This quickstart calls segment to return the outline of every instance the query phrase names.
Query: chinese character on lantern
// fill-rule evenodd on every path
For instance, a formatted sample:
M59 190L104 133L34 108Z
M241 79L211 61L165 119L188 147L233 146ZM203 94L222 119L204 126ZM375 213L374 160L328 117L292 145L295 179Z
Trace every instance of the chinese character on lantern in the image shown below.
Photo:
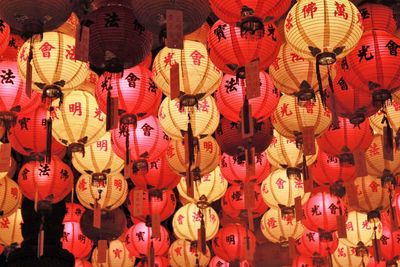
M367 55L369 47L371 46L367 45L362 45L361 49L358 52L359 62L361 62L364 58L367 62L368 61L374 58L375 57L371 54L373 53L369 53L369 56Z
M60 174L60 178L64 180L65 181L69 178L69 174L67 170L65 169L61 169Z
M372 143L369 148L368 151L371 157L372 156L378 155L380 154L380 150L379 146L375 143Z
M109 151L108 150L108 141L106 140L100 140L96 142L96 147L100 149L99 150Z
M301 61L304 61L304 58L295 53L290 53L290 54L292 58L293 59L291 59L293 63Z
M66 56L66 59L68 59L76 61L75 54L75 49L76 51L75 45L67 45L68 50L67 48L66 50L67 54L66 54L65 58Z
M235 236L232 234L233 235L228 235L226 238L226 242L232 245L235 245L236 244L235 240Z
M144 136L150 136L151 134L151 130L154 130L154 128L148 124L146 122L141 128L143 131Z
M120 191L122 191L122 180L120 179L115 179L114 182L114 186Z
M105 27L119 27L118 21L120 21L120 19L117 13L113 12L105 14L105 18L104 19L105 23Z
M144 241L142 242L146 241L144 240L144 236L145 232L140 231L136 233L137 239L138 237L138 242L140 241Z
M76 102L72 104L69 104L69 112L70 112L74 113L72 115L78 114L76 115L81 116L82 116L82 109L81 102Z
M172 60L174 55L174 52L169 52L167 56L164 59L165 66L163 67L167 67L169 65L171 68L176 62L175 60L173 64Z
M183 220L185 217L184 216L180 214L177 218L178 223L181 225L183 224Z
M32 119L25 117L24 117L20 119L19 118L18 122L20 125L20 129L22 130L24 129L29 130L28 127L28 122Z
M289 31L293 26L293 22L292 24L293 18L291 12L286 19L286 25L285 23L286 31Z
M280 107L281 115L282 117L286 116L290 116L294 113L292 111L288 109L289 105L286 103L285 102L281 108Z
M268 35L266 36L271 36L271 39L276 42L277 40L275 34L275 29L273 25L271 24L269 24L268 27Z
M114 258L120 258L120 253L121 255L122 250L118 248L117 248L113 250L114 256Z
M84 179L80 180L80 181L78 185L78 189L82 191L88 190L87 189L86 184L87 184L85 180Z
M334 11L334 15L336 16L343 17L346 21L348 18L348 14L345 9L345 4L341 4L336 1L335 0L336 10Z
M234 91L237 91L236 85L237 87L238 83L236 80L237 79L231 78L230 80L226 80L225 83L226 83L225 85L226 93L228 93L228 94Z
M201 59L205 57L197 50L196 50L192 52L190 56L191 56L193 60L193 64L196 65L200 65L201 63Z
M44 164L40 164L39 172L39 176L47 176L51 175L48 173L52 170L48 167L50 166L46 163Z
M128 83L129 87L134 88L136 87L136 81L141 79L139 78L132 72L124 79L128 81Z
M311 208L312 216L317 215L315 216L320 216L322 214L320 210L319 212L319 205L315 205Z
M218 41L221 41L221 38L226 39L226 35L225 37L224 31L227 26L227 24L223 24L221 25L220 25L214 30L214 34L218 37Z
M276 185L278 186L278 189L283 189L284 187L284 183L285 183L287 182L280 178L276 181Z
M211 141L207 141L203 143L203 148L210 153L214 152L213 151L213 143Z
M268 228L272 228L272 229L277 227L277 223L276 225L277 221L275 220L276 219L272 217L267 220L267 224Z
M309 17L307 16L311 16L312 19L314 15L314 14L317 10L317 8L316 3L312 2L311 2L306 5L305 4L302 11L304 14L304 18Z
M7 83L11 84L15 84L14 83L13 79L16 78L16 77L12 71L13 70L9 69L7 70L2 70L2 73L4 73L0 75L1 79L1 83L4 84L4 83L9 84Z
M56 48L47 42L46 42L44 43L43 43L41 47L38 49L42 52L42 56L45 58L50 58L51 56L51 50L54 48Z
M397 51L399 47L400 49L400 45L395 42L392 40L390 40L386 45L386 46L389 50L390 51L390 55L395 56L397 56Z
M208 108L210 107L208 102L207 99L204 99L198 102L198 107L199 111L208 112Z

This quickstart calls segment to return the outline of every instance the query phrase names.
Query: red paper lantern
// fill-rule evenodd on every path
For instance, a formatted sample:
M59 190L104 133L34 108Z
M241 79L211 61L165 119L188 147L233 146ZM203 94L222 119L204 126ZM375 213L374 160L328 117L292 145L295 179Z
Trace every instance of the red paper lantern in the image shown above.
M229 262L226 261L217 256L214 256L210 261L208 266L211 267L228 267L230 266ZM240 262L240 267L250 267L250 266L249 262L245 260Z
M23 195L31 200L35 200L35 196L37 193L37 200L44 200L49 197L52 203L56 203L60 201L72 190L73 182L73 174L69 166L63 162L56 156L52 156L50 163L48 163L37 161L31 161L26 163L22 166L18 176L18 183L23 194Z
M168 231L162 226L160 226L161 238L152 238L152 228L147 226L144 222L140 222L128 229L126 236L126 246L130 253L136 257L143 257L149 255L150 251L149 250L152 245L154 249L154 255L164 255L167 251L169 247L170 241Z
M393 231L388 227L390 226L383 225L383 233L381 239L380 237L380 241L381 251L382 255L386 261L389 261L395 258L400 256L400 230L394 231Z
M306 229L304 233L301 238L297 240L296 245L297 251L302 255L312 257L317 255L320 257L324 257L329 256L334 253L338 246L339 241L336 233L332 233L332 240L321 240L318 232L311 231Z
M10 26L6 23L4 23L4 20L0 18L0 55L2 55L4 53L8 46L8 42L10 37Z
M249 140L242 138L241 122L236 122L230 121L221 117L220 124L215 133L216 140L220 146L222 151L232 156L243 155L245 150L249 144ZM273 135L272 126L270 120L266 120L258 122L254 122L254 134L251 139L251 143L254 147L256 153L262 153L269 145L272 139L272 133Z
M228 24L221 20L218 20L212 27L208 39L208 44L210 56L211 59L217 68L228 74L237 75L243 78L244 76L244 68L246 64L258 58L260 71L268 67L275 59L278 53L281 42L279 34L274 24L265 23L264 26L269 33L260 39L248 38L241 36L241 28Z
M157 87L153 81L151 71L146 66L140 65L124 70L124 75L107 73L103 74L98 81L96 88L96 98L100 108L105 113L107 113L107 100L108 90L110 91L111 97L118 97L118 108L122 114L122 118L130 116L135 116L135 119L139 119L149 115L155 115L158 107L161 101L162 93Z
M246 163L244 159L240 157L232 156L227 155L229 154L224 153L221 157L219 165L223 177L228 180L229 183L234 184L240 184L246 181ZM254 178L250 180L253 181L257 184L259 184L268 176L271 171L271 167L268 161L266 156L266 152L261 152L263 153L256 154L254 158L255 164L255 173L253 176Z
M79 222L64 222L64 230L63 235L61 240L64 249L66 249L70 252L77 258L84 258L88 256L91 251L92 247L92 241L84 235L82 233L81 228Z
M169 260L167 257L163 256L155 256L154 259L154 266L157 267L170 267ZM150 267L148 263L148 260L149 259L145 258L139 262L136 266L139 267Z
M149 162L149 166L147 170L142 170L134 171L132 175L131 174L131 179L136 186L142 189L174 189L179 182L181 178L179 175L172 171L167 162L165 158L165 152L158 159Z
M146 217L156 213L160 216L160 220L164 221L174 213L176 205L176 198L174 192L171 190L160 191L158 190L142 190L143 194L143 207L142 213L140 216L133 214L135 203L134 196L135 198L134 192L138 189L133 189L129 192L128 199L128 209L131 214L132 220L135 219L142 221L146 221Z
M90 25L89 58L90 63L97 67L102 68L110 72L116 73L136 65L143 61L150 51L152 46L152 34L145 29L134 16L132 8L127 2L114 1L114 2L103 3L100 7L88 15L88 19L93 23Z
M67 212L64 217L64 222L77 222L79 223L83 213L85 212L85 208L81 205L77 203L67 202L66 205Z
M239 79L238 81L234 75L227 74L224 75L220 86L215 95L217 106L222 115L230 121L240 121L240 115L244 100L243 96L246 91L246 79ZM279 91L275 87L269 74L263 71L261 71L259 75L260 83L260 96L249 99L249 103L251 106L253 118L259 121L264 120L270 116L278 103L280 95Z
M259 217L265 213L268 207L263 200L261 194L260 185L254 185L254 197L255 201L254 208L248 211L245 204L245 199L243 187L242 189L240 185L232 185L228 187L228 188L224 196L221 200L221 204L223 212L233 218L236 218L240 216L247 217L247 212L252 212L255 218Z
M397 24L395 16L394 11L391 7L381 4L369 3L364 3L358 7L362 17L363 21L364 31L375 30L382 30L387 32L393 34L395 33L397 28Z
M224 260L229 262L240 261L246 260L248 255L254 254L256 246L256 239L253 233L240 224L228 224L220 229L217 234L214 238L212 242L212 246L213 250L216 255Z
M17 61L18 52L20 48L24 43L24 41L20 35L11 33L9 37L8 42L9 43L5 42L7 45L3 53L1 54L0 55L0 60L3 61Z
M301 256L297 256L292 262L292 267L296 267L311 266L319 266L314 264L314 261L312 257L305 256L303 255L299 255Z
M90 263L89 261L82 259L75 259L75 266L73 267L92 267L91 261Z

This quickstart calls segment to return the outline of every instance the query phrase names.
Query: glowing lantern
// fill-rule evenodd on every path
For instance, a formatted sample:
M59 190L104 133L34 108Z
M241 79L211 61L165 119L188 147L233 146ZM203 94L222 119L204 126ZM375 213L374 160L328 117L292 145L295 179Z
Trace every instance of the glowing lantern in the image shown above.
M67 212L64 217L64 222L77 222L79 223L84 212L85 212L85 208L81 205L76 203L67 202L66 205Z
M332 234L333 240L321 240L318 232L314 232L306 229L301 237L297 240L296 245L297 250L300 254L305 255L311 257L317 255L320 257L324 257L329 256L334 253L338 246L339 242L336 232Z
M264 214L261 220L260 225L261 230L264 236L270 241L274 243L283 244L287 244L289 238L297 239L301 237L305 229L301 222L296 220L296 219L292 214L284 215L280 209L271 208Z
M184 239L192 241L198 240L198 229L204 226L205 230L205 239L210 240L217 234L219 226L219 219L218 215L214 209L210 207L203 209L198 208L196 204L190 203L185 205L176 211L174 215L172 223L174 233L177 238Z
M4 23L4 20L0 18L1 21L0 26L0 56L6 50L8 45L8 41L10 37L10 27L8 24Z
M244 193L243 187L242 189L240 185L230 185L227 190L226 193L221 200L221 205L223 212L232 218L246 217L248 212L252 212L254 218L259 217L265 213L268 207L263 200L261 196L260 188L259 184L254 186L254 201L255 199L254 207L251 211L246 209Z
M178 174L174 173L169 166L165 157L165 152L160 157L160 158L150 162L147 171L134 171L132 175L131 174L131 179L136 186L143 189L152 189L150 188L159 189L173 189L179 182L181 178Z
M61 26L54 30L55 32L59 32L65 34L66 34L74 38L75 38L77 29L79 24L80 24L80 21L77 15L73 12L72 12L68 19L64 22Z
M331 124L331 114L329 110L324 108L321 101L321 97L317 93L315 101L311 100L307 101L304 103L300 103L296 97L285 95L281 96L279 103L271 118L272 123L276 131L287 138L292 139L296 139L302 132L303 128L308 127L313 127L315 137L319 136L328 129Z
M281 45L279 53L277 56L275 61L270 65L269 71L274 84L283 94L294 95L303 100L308 100L316 96L313 93L319 89L318 84L317 76L314 63L305 59L293 51L291 47L286 43ZM321 77L323 88L328 87L328 70L324 68L321 71ZM335 74L334 70L333 68L331 76Z
M118 240L112 240L109 244L106 255L106 260L103 264L98 262L98 248L96 247L93 251L92 255L91 260L93 267L130 267L134 265L136 258L131 255L126 247L126 244Z
M239 157L231 156L225 153L221 157L219 164L222 176L227 179L229 183L236 184L240 184L246 181L246 164L245 160ZM267 159L266 152L255 154L254 160L255 164L255 172L253 179L249 179L257 184L260 184L270 173L271 167Z
M127 196L128 192L128 186L126 181L124 177L119 173L115 173L111 175L107 175L104 177L100 175L98 177L96 174L90 175L83 174L78 180L76 184L76 193L80 203L85 207L89 209L93 209L96 202L99 204L102 209L111 210L116 208L123 204Z
M230 266L229 262L224 261L224 260L217 256L214 256L209 263L209 267L228 267ZM245 260L240 262L240 267L250 267L250 266L249 262Z
M339 243L337 248L332 255L332 262L334 267L346 267L351 266L358 267L365 266L364 262L365 258L361 256L357 256L356 249L354 248L349 247L345 245L341 242L341 239L339 239Z
M277 169L269 174L267 178L262 182L261 186L261 190L262 196L264 200L269 207L277 208L281 208L284 213L291 211L293 211L293 207L295 203L295 197L301 197L303 205L308 199L310 194L308 193L304 193L304 186L303 179L301 174L294 174L288 177L286 170L282 169Z
M308 256L300 255L299 255L293 261L291 266L294 267L312 266L320 266L320 264L316 264L315 260L316 259Z
M379 30L371 30L364 33L358 44L351 53L344 58L340 64L343 76L349 84L353 85L366 92L372 94L373 98L373 103L378 107L383 106L386 101L391 98L391 92L396 90L400 86L400 82L397 78L397 74L400 70L400 68L397 63L397 50L400 43L400 39L385 31Z
M197 203L198 205L205 204L207 205L221 198L225 193L227 189L228 183L226 179L222 176L219 166L214 171L201 177L201 180L195 181L194 190L194 197L189 197L187 190L186 178L182 177L180 182L177 187L178 191L181 196L187 200L192 203Z
M17 211L17 210L20 206L22 197L22 195L17 184L11 179L7 177L0 179L0 218L4 218L9 216L13 213Z
M19 209L7 217L0 218L0 244L4 246L9 246L13 244L14 243L20 244L23 240L23 238L21 230L21 225L23 221L21 213L21 209Z
M127 3L128 1L120 2L122 1L108 2L105 1L100 7L88 15L88 19L93 22L90 26L89 53L89 59L90 63L97 67L113 73L117 73L136 65L143 61L152 48L152 34L144 28L135 17L132 10L131 5Z
M208 39L208 44L210 57L216 66L225 73L233 75L237 75L241 78L245 78L244 68L246 64L254 60L259 59L259 69L261 71L270 65L277 56L281 42L279 34L276 30L276 26L272 23L264 23L264 28L267 28L268 34L259 39L242 37L240 28L229 24L219 19L212 27Z
M92 267L91 261L90 263L89 261L82 259L75 259L75 266L73 267Z
M79 172L84 174L88 171L95 173L104 173L110 174L118 172L122 170L124 166L123 160L115 154L112 148L111 135L108 131L105 135L93 143L85 147L85 157L80 153L72 153L72 164Z
M247 259L247 255L250 255L254 254L256 247L256 238L253 233L240 224L228 224L220 229L215 237L212 242L212 246L213 250L216 255L224 260L229 262L242 261Z
M384 258L388 261L389 261L399 256L400 252L400 243L398 238L400 238L400 230L395 231L391 231L391 229L387 226L383 225L383 233L381 238L380 239L381 252L383 257Z
M74 90L66 95L63 100L63 105L59 106L59 99L53 101L52 104L54 111L51 115L52 119L52 131L53 137L66 146L73 152L84 152L84 146L89 145L95 142L105 134L105 130L106 122L104 113L100 111L97 103L95 97L86 91L78 90Z
M395 17L394 10L390 7L382 4L368 3L364 3L358 7L359 10L362 16L364 29L365 31L374 30L383 30L393 34L396 32L397 24Z
M331 232L335 231L337 228L337 216L342 215L346 220L346 213L347 211L340 198L334 195L329 193L326 189L318 188L312 192L312 194L305 204L303 206L304 216L302 220L303 225L308 229L320 233L320 238L323 239L332 236Z
M287 42L296 53L307 59L317 58L317 64L327 65L334 63L336 58L342 58L351 51L356 46L362 35L363 31L362 19L360 14L354 4L347 0L333 1L328 2L320 0L308 0L298 2L292 6L286 18L285 25L285 34ZM342 31L336 31L339 27Z
M132 117L136 120L149 115L155 115L160 102L161 102L162 92L156 86L151 78L152 73L146 66L138 65L131 68L124 70L124 75L105 73L100 77L96 87L96 96L100 109L105 113L107 113L107 103L108 95L118 98L118 109L122 115L121 120Z
M168 267L170 266L169 261L169 259L165 256L155 256L154 259L154 266L161 267ZM137 265L135 266L140 267L150 267L148 263L148 259L146 258L145 258Z
M193 136L198 137L202 135L210 135L217 129L219 122L219 113L214 99L211 95L198 101L197 107L188 107L182 106L178 100L172 100L168 97L164 99L159 108L158 117L160 124L163 129L168 136L174 139L183 139L183 133L188 131L188 122L190 122L193 133Z
M152 228L147 226L144 222L139 222L133 226L127 231L126 240L126 246L130 253L136 257L141 257L148 256L150 252L150 247L154 248L154 255L164 255L167 251L169 247L170 243L169 235L167 230L161 225L160 238L152 238L152 232L153 232Z
M244 102L244 98L243 96L246 91L246 79L239 79L238 81L234 75L225 74L219 88L215 95L218 108L223 116L229 120L235 122L240 121L241 108ZM260 96L249 99L249 103L251 106L253 118L259 121L264 120L270 116L278 103L280 95L279 91L275 87L269 74L263 71L259 72L260 86Z
M272 139L272 126L269 120L260 121L254 123L254 133L250 144L248 138L242 138L242 127L240 122L233 122L221 117L220 124L215 133L216 140L221 147L222 151L232 156L244 156L244 152L247 147L251 144L255 151L255 153L260 153L264 152L269 145Z
M179 239L174 241L171 245L169 249L169 262L172 267L178 267L195 266L204 267L208 266L211 257L211 253L208 247L206 247L206 252L205 254L198 252L197 243L185 240Z
M166 190L157 192L157 190L143 190L143 206L142 215L138 216L133 213L134 208L135 204L135 190L137 189L132 189L129 194L128 199L128 209L131 214L131 218L137 219L141 221L146 221L146 217L150 216L153 214L159 214L161 221L165 220L173 214L175 210L176 204L176 198L174 192L171 190Z
M69 166L62 161L57 157L53 156L50 163L41 162L39 161L31 161L24 164L21 168L18 175L18 182L20 189L24 196L31 200L36 200L35 194L37 196L37 200L49 200L53 203L56 203L62 200L72 190L73 184L73 173Z
M383 119L386 117L389 123L389 125L393 130L394 134L398 139L400 135L400 117L399 113L400 109L400 101L395 100L390 103L388 103L384 108L384 112L380 111L377 112L377 113L370 117L370 124L374 131L378 134L383 134L384 132L383 126L387 126L387 123L382 123L382 121L386 121Z
M184 47L181 51L180 49L163 48L156 56L153 63L153 78L158 87L162 89L163 93L169 97L171 96L171 85L170 74L171 68L175 63L179 63L179 77L180 91L183 96L187 102L192 102L193 98L198 100L205 96L212 94L218 87L221 81L222 73L214 65L209 58L206 46L200 42L186 40L184 43Z
M24 41L20 35L16 34L10 34L8 41L2 42L2 44L6 45L4 52L0 54L0 60L3 61L16 61L17 59L18 52L21 46L23 45Z
M192 171L199 177L203 176L211 172L218 166L220 154L220 149L215 139L211 136L207 136L198 140L198 149L195 153L195 158L194 163L192 166ZM184 142L176 140L170 140L168 148L166 152L166 158L169 165L174 172L180 175L185 175L186 171L185 154L185 149Z
M62 243L64 249L66 249L70 252L77 258L84 258L88 256L91 251L92 247L92 241L84 235L82 234L81 229L79 222L64 222L64 228L63 235L61 239Z

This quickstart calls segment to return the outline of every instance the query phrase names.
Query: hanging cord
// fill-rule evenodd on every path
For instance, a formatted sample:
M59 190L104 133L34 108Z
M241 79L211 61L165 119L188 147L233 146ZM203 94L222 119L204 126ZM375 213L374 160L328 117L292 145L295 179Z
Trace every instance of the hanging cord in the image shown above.
M330 103L330 107L332 114L332 129L338 129L340 128L339 121L336 108L336 98L335 96L333 83L331 75L330 67L328 66L327 65L328 81L330 89L330 99L331 99Z

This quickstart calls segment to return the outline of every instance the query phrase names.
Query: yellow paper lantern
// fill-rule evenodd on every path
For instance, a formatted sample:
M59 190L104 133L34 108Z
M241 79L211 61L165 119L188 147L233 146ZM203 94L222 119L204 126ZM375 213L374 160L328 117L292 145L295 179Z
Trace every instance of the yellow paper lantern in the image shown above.
M168 97L163 100L159 108L158 115L160 124L166 134L173 139L183 139L183 132L181 131L187 132L188 128L188 122L190 121L193 132L193 135L197 137L201 135L211 135L217 128L219 124L219 112L217 108L215 100L212 96L209 96L199 101L197 107L185 107L180 105L179 100L172 100Z
M300 102L296 97L285 95L281 96L278 105L271 118L272 123L276 131L287 138L294 139L301 133L304 127L314 127L314 135L317 137L329 128L332 119L331 112L323 106L319 94L317 94L315 101Z
M383 134L384 129L383 129L386 125L386 123L382 123L382 119L383 120L385 115L394 133L394 137L396 134L400 134L400 98L398 102L396 98L391 103L387 103L384 108L385 113L380 110L374 115L369 117L370 124L376 134ZM399 95L400 96L400 93L398 93Z
M294 174L289 178L286 170L282 169L277 169L270 174L261 184L261 193L264 200L266 204L270 207L277 208L281 208L284 212L288 209L293 211L292 207L295 203L294 199L297 197L301 197L303 205L308 199L311 193L304 193L304 185L303 178L301 173Z
M75 39L69 35L57 32L45 32L42 39L40 35L34 35L32 38L32 44L30 44L30 40L26 41L19 50L18 57L18 67L19 71L24 78L27 75L26 70L30 48L32 48L32 53L33 57L31 62L32 66L32 80L34 84L37 84L32 88L40 91L44 88L36 85L41 84L46 86L57 87L63 91L66 91L77 87L82 84L89 73L89 68L88 64L75 59ZM52 90L49 90L45 93L50 94Z
M305 229L301 222L296 220L295 216L291 214L287 215L283 215L280 209L271 208L264 214L261 220L260 225L261 230L263 234L269 241L283 245L287 245L289 238L299 239L303 234Z
M332 255L332 259L333 267L347 267L351 266L354 267L358 267L365 266L368 262L368 257L365 257L357 256L355 248L352 248L345 245L339 240L339 243L337 248L333 254Z
M124 243L117 239L110 242L106 254L106 259L104 263L98 263L98 248L96 247L93 251L91 262L93 267L130 267L134 265L136 258L131 256Z
M111 145L111 135L108 131L104 136L100 138L95 142L85 147L85 156L82 155L82 153L72 153L72 164L80 173L85 174L87 170L89 170L94 173L105 173L112 174L121 171L124 167L124 160L117 156L114 152Z
M17 183L15 182L11 179L7 177L4 177L6 178L0 180L0 218L4 218L9 216L13 213L17 211L18 208L20 208L21 201L22 199L22 195Z
M177 239L170 246L168 255L169 259L169 264L173 267L190 267L194 266L201 267L206 267L211 259L211 254L207 245L206 250L206 255L200 252L197 247L197 243L190 242L186 240Z
M128 186L126 181L124 177L119 173L115 173L104 177L97 177L94 175L82 175L78 180L76 184L76 193L80 203L85 207L89 209L93 209L96 200L102 209L111 210L116 208L123 204L127 196L128 192ZM106 180L102 179L106 178Z
M218 165L221 152L218 144L215 139L211 136L206 136L206 137L198 139L198 146L195 150L195 159L192 168L193 173L200 177L205 175L213 171ZM171 170L180 175L185 175L186 171L185 153L185 149L184 142L180 140L170 140L166 153L166 158Z
M284 30L286 39L291 48L304 58L311 59L316 58L322 64L330 64L334 62L336 58L342 58L352 50L357 44L363 33L362 17L355 5L348 0L329 1L319 0L301 0L294 4L286 17Z
M64 96L63 104L59 106L59 99L53 101L52 105L55 109L52 115L53 119L53 127L52 131L53 137L63 144L70 147L73 152L83 151L85 145L89 145L95 142L105 134L106 126L106 115L100 110L95 98L93 95L85 91L79 90L74 90Z
M222 176L219 166L214 171L201 177L200 181L194 181L194 198L188 196L187 191L186 178L182 177L180 182L177 186L178 191L181 196L188 201L192 203L198 203L198 205L204 204L206 205L219 199L224 195L227 189L228 183L226 179Z
M210 207L203 209L198 208L196 204L188 203L177 210L174 215L172 223L175 236L180 239L185 239L191 241L198 240L198 230L201 226L201 219L203 215L205 231L206 240L210 240L217 234L219 227L219 219L218 215L214 209Z
M209 58L206 46L200 42L185 40L183 49L163 48L156 56L153 63L153 79L157 86L162 89L163 93L169 97L171 94L171 87L170 72L171 68L175 63L179 63L179 72L180 92L190 98L195 97L198 99L211 94L218 88L222 78L222 72L216 68Z
M0 245L7 246L9 246L14 243L20 244L23 240L21 229L21 225L23 222L21 211L21 209L19 209L7 217L0 218Z

